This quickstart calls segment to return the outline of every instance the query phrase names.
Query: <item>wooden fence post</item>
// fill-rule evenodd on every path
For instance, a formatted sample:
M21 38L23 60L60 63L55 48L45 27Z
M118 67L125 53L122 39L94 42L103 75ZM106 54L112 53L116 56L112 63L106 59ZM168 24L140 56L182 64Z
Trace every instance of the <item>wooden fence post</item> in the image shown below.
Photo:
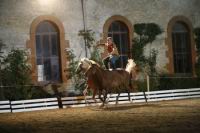
M57 88L58 88L59 85L55 84L52 84L52 87L57 99L59 108L62 109L63 107L61 98L61 94L59 93Z
M12 109L12 105L10 99L9 102L11 113L13 112Z
M143 93L146 103L147 103L147 100L146 95L144 90Z
M146 76L147 80L147 92L151 91L150 90L150 86L149 75Z

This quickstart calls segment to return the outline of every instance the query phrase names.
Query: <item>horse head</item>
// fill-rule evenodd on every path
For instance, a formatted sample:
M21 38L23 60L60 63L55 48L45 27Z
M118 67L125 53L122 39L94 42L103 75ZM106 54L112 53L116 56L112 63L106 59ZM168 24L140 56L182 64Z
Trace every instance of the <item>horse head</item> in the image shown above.
M84 73L88 71L93 64L99 66L100 68L100 65L94 61L87 58L82 58L79 63L77 67L76 72L80 72L80 71L84 72Z

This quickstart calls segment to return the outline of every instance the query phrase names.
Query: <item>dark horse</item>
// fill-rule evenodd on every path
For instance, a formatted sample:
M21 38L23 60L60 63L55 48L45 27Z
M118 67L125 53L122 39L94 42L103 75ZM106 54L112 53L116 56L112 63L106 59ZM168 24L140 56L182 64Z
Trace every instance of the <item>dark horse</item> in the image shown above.
M109 71L111 70L105 70L102 68L95 62L86 58L85 58L81 60L81 61L78 68L79 68L83 71L84 71L86 78L87 76L88 82L88 87L91 88L96 91L97 89L99 92L99 98L103 103L104 106L105 102L105 101L107 97L107 94L113 92L117 92L118 94L116 101L116 103L117 103L119 96L122 91L122 90L128 92L129 98L129 100L131 100L130 97L131 83L130 84L131 77L130 73L135 65L135 63L133 62L128 64L125 70L119 69L121 70L115 70ZM104 91L103 98L101 97L102 93ZM93 99L96 94L93 93Z

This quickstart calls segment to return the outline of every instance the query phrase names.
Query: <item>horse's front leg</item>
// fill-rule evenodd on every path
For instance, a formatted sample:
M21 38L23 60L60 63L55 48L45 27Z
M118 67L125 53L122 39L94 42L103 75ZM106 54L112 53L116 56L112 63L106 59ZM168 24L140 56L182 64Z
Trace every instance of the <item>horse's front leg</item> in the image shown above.
M106 89L103 95L104 97L103 103L105 104L107 97L107 91Z
M85 89L83 91L83 95L86 96L88 91L88 87L89 89L88 84Z
M94 89L93 90L93 94L92 98L95 102L96 104L97 102L97 101L95 97L96 95L96 91L98 90Z
M83 91L84 99L85 97L85 102L86 104L90 102L87 101L87 96L86 96L88 92L89 86L87 85L85 89Z

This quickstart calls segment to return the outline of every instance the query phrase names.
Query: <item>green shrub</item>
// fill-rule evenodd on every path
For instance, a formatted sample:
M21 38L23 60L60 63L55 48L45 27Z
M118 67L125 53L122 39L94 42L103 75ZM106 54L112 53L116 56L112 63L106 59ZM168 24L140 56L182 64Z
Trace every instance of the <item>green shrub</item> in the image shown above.
M141 23L139 24L135 24L134 27L134 31L137 35L133 40L133 47L131 51L132 51L132 56L134 59L137 65L141 68L143 68L142 72L143 71L149 75L157 75L156 69L155 69L157 53L159 53L154 49L150 49L150 53L149 57L145 57L144 54L144 47L148 44L150 44L151 45L154 40L155 40L157 35L161 34L162 32L161 28L156 24L152 23Z
M78 66L79 61L80 59L76 57L73 51L74 50L68 49L66 51L66 55L68 59L69 63L67 68L66 69L69 75L67 77L73 82L75 89L75 90L79 90L81 93L86 87L86 77L82 74L84 73L76 73L76 69ZM84 31L85 30L80 30L78 34L80 36L85 40L86 46L90 53L90 59L95 61L101 65L102 65L102 60L100 54L98 50L94 45L94 32L92 30L88 30Z
M12 100L27 99L31 98L30 89L31 88L26 87L22 87L25 85L29 85L31 84L31 80L30 76L31 74L30 67L31 66L27 65L27 55L25 51L23 50L16 49L12 49L8 54L7 56L3 57L2 65L1 70L1 82L2 86L6 86L3 89L5 98L8 99Z
M152 43L156 38L156 36L162 33L162 30L161 29L157 24L153 23L142 23L138 24L135 24L134 27L134 31L141 37L139 38L143 37L142 41L143 40L145 40L148 44L148 42Z
M136 81L134 82L137 87L137 90L135 91L142 92L146 92L147 90L147 85L146 81Z
M43 86L36 86L32 85L34 86L29 87L30 91L30 94L29 92L31 99L34 99L45 98L56 97L52 95L47 93L43 88Z
M161 76L159 80L159 90L164 90L179 89L197 88L200 87L200 78L192 78L182 77L178 78L180 77L175 77Z
M43 98L51 96L49 95L39 87L39 88L33 85L31 79L31 71L30 67L27 63L27 52L26 54L25 50L13 49L6 55L3 55L3 46L5 46L6 45L1 42L3 41L0 41L0 65L1 63L0 70L0 87L1 85L0 92L0 100L7 100L5 99L14 100L20 100L36 98Z
M68 49L66 51L66 55L68 59L68 66L65 71L69 72L68 73L67 77L69 80L70 78L73 83L75 88L75 90L79 90L82 91L84 90L86 81L84 76L83 73L77 73L76 70L77 66L78 68L79 59L77 59L73 51L74 50Z

